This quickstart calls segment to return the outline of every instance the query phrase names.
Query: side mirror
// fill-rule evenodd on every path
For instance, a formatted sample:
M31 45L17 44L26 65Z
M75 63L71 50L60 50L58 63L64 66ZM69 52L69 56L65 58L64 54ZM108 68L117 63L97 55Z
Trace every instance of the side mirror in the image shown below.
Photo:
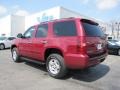
M20 32L17 36L19 38L23 38L23 36Z

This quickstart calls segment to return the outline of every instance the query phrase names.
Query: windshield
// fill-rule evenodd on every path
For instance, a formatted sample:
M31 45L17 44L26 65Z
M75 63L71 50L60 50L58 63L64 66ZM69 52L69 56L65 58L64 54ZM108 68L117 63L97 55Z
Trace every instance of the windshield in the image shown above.
M108 41L108 44L112 45L116 45L116 43L114 42Z
M117 40L108 40L111 42L115 43L116 42L120 42Z
M92 37L90 36L95 37L104 37L105 36L103 32L98 25L99 24L89 21L82 21L84 30L85 30L86 35Z
M120 42L117 40L108 40L108 42L113 44L120 45Z
M7 38L5 37L0 37L0 40L5 40Z

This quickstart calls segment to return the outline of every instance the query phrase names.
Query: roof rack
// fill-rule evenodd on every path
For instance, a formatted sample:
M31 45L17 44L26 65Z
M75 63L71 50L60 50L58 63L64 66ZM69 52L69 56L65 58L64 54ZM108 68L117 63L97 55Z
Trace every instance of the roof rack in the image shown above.
M67 17L69 18L65 18L55 19L47 21L40 22L40 23L44 23L51 22L56 20L60 20L69 19L77 18L75 17Z

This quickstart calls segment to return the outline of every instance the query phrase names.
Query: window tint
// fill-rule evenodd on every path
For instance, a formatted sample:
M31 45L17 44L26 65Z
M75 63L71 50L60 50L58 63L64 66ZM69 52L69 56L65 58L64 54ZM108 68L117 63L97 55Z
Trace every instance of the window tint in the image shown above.
M48 32L48 26L49 25L46 24L38 26L38 31L37 29L36 37L46 37Z
M98 25L90 23L84 22L83 21L83 25L86 35L89 36L94 36L103 37L104 35L103 31L102 31Z
M24 34L25 39L26 38L30 38L33 37L33 36L35 29L36 28L33 27L29 28Z
M0 37L0 40L5 40L7 38L5 37Z
M9 37L8 40L14 40L16 38L14 37Z
M54 23L54 27L53 25L54 30L54 34L58 36L76 36L77 34L75 23L74 21L63 21L65 22L60 22Z

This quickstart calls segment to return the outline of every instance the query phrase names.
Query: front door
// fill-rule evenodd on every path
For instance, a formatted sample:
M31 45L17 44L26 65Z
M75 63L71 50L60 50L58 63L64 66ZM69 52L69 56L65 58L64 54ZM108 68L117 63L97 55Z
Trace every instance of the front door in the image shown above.
M24 33L23 38L20 39L19 48L20 53L21 55L29 58L33 56L32 55L31 50L33 49L32 46L34 35L35 31L35 27L31 27Z

